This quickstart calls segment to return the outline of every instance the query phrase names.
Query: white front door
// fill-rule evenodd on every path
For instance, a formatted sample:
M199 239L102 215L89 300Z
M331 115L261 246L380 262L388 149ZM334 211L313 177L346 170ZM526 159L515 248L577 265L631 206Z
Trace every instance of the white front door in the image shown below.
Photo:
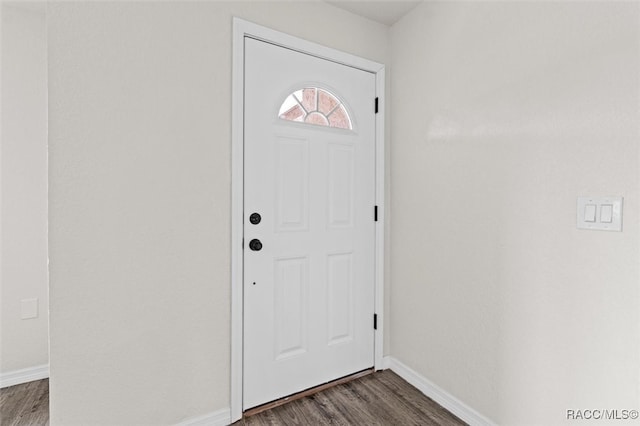
M245 38L244 243L244 323L243 408L247 409L374 366L374 283L375 125L375 74L249 38Z

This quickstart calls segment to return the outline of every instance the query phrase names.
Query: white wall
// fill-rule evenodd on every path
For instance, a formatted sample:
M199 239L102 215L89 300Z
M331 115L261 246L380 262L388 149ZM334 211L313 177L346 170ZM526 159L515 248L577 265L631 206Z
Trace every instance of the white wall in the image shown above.
M48 364L48 300L47 267L47 100L46 29L44 8L34 4L26 6L15 3L1 3L1 11L1 97L1 154L0 171L1 193L0 225L2 234L0 254L0 375L4 376L17 370ZM21 300L38 298L39 316L32 319L21 320Z
M51 420L53 425L167 424L229 407L230 341L230 215L231 29L233 15L383 63L387 61L387 28L319 2L110 2L72 2L49 4L49 70L51 361Z
M564 424L567 409L638 409L639 390L638 168L640 46L639 3L589 2L442 2L422 4L392 28L392 228L391 354L479 412L504 425ZM624 195L624 230L621 234L576 230L576 197L583 195Z

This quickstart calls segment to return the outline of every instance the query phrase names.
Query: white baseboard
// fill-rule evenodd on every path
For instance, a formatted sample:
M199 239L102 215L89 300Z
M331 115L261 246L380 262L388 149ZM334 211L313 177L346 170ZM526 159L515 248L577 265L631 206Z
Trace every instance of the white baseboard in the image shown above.
M495 423L465 404L461 401L398 360L392 357L388 356L383 359L383 365L386 366L424 394L467 423L472 426L495 426Z
M224 408L208 414L201 416L191 418L183 421L177 424L176 426L228 426L231 422L231 417L230 408Z
M49 377L49 365L42 365L23 369L0 374L0 388L3 388L33 381L44 379Z

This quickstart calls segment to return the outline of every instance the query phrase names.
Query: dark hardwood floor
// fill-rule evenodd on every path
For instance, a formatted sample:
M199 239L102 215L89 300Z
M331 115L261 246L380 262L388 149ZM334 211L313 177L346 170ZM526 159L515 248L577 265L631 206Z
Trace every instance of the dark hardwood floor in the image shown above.
M414 388L390 370L370 374L257 414L244 418L233 425L378 425L442 425L446 426L465 425L462 421ZM49 424L48 405L48 379L0 389L0 425L5 426L40 426Z
M49 402L48 379L45 379L0 389L0 425L5 426L40 426L49 424Z

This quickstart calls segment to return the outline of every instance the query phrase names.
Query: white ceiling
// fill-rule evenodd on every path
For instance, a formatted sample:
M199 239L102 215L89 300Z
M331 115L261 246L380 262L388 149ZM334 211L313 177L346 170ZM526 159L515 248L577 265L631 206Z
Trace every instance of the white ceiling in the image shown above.
M419 0L368 0L364 1L356 0L324 0L328 3L340 8L381 23L390 26L396 22L402 17L423 1Z

